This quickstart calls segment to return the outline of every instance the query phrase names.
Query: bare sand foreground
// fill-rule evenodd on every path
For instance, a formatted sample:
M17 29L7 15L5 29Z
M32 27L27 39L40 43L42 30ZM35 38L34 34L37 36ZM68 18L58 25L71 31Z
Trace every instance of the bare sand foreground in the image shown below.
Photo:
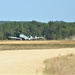
M5 74L9 75L8 74L10 75L12 74L19 75L17 74L23 75L21 74L28 75L44 75L42 73L44 66L43 61L46 59L55 57L61 55L59 56L65 55L71 53L75 54L75 48L65 48L61 49L47 49L39 50L41 49L37 50L38 49L34 50L18 50L12 51L14 50L10 51L0 51L0 74L3 74L1 75Z

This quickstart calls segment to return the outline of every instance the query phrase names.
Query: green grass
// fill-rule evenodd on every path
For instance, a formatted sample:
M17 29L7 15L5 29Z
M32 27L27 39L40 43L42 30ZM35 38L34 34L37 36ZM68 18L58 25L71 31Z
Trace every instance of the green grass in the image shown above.
M0 44L0 50L18 50L31 49L50 49L63 48L75 48L75 44Z
M52 59L46 59L44 62L45 66L44 71L43 70L44 75L75 75L75 55L71 54L69 54L69 55L57 57Z

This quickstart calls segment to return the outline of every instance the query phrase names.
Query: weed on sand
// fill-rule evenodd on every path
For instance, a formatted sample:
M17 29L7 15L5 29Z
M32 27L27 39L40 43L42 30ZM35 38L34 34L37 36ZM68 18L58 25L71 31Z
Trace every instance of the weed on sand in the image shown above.
M47 75L74 75L75 73L75 55L71 54L69 54L69 55L57 57L56 58L48 59L44 61L45 66L44 70L44 74Z

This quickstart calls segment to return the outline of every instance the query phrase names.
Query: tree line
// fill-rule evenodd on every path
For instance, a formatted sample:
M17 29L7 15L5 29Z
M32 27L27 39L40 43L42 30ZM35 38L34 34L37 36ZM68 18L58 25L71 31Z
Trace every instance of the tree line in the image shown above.
M27 35L32 35L33 37L36 36L42 36L46 38L44 39L51 40L61 40L67 38L68 38L75 35L75 22L71 22L57 21L50 21L47 23L40 22L34 21L18 21L20 22L14 21L0 21L0 40L7 40L9 36L14 36L19 37L19 34L23 34L29 36Z

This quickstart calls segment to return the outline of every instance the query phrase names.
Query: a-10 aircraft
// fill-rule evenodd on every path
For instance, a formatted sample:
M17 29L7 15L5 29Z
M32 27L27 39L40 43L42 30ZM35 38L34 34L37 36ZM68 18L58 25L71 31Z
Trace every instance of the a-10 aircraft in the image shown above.
M40 37L34 36L36 37L29 36L23 35L25 34L20 34L19 37L9 36L8 39L15 40L35 40L40 39L44 39L44 37Z

